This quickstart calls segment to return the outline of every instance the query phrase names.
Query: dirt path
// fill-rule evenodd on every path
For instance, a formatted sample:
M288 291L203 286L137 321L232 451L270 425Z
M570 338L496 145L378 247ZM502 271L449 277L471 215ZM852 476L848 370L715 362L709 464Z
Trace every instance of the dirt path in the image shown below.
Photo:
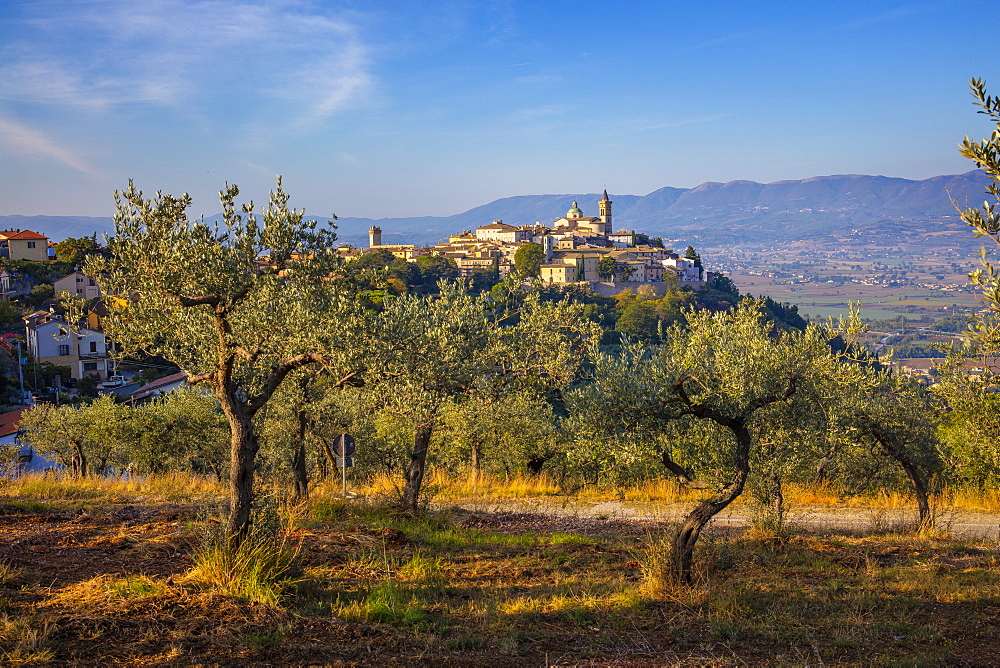
M593 501L559 498L535 498L516 500L490 501L467 500L434 504L440 507L454 507L481 512L528 513L561 517L577 517L591 519L678 521L691 509L688 505L645 502ZM869 508L836 509L817 507L793 507L788 515L791 525L815 532L884 533L905 531L915 523L917 509ZM936 525L956 538L1000 539L1000 515L946 510L938 512ZM748 525L746 508L736 508L719 514L711 524L717 527L743 528Z

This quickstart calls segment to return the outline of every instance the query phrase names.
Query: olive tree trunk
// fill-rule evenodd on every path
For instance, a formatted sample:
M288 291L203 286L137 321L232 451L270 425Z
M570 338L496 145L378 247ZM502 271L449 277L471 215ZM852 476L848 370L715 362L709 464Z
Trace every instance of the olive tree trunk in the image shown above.
M72 441L73 447L71 461L73 476L77 478L86 476L88 472L88 464L86 455L80 441Z
M875 439L887 454L898 463L910 479L918 505L918 531L933 526L933 519L930 508L930 497L924 476L918 467L907 454L903 448L897 446L889 435L879 432L874 432Z
M418 502L424 476L427 456L433 428L432 422L416 427L414 438L414 445L411 455L411 461L407 471L407 478L402 495L402 505L409 508L416 513L418 509Z
M933 518L930 507L929 494L926 485L920 472L915 465L909 462L903 462L899 462L910 479L913 486L918 506L918 531L929 528L934 525Z
M255 458L259 447L253 427L252 416L243 404L227 393L219 392L221 407L229 423L231 439L230 444L231 465L229 482L231 507L227 525L227 534L230 540L239 545L249 534L252 513L255 465Z
M744 423L730 420L727 425L736 440L733 463L736 469L729 483L720 488L709 498L698 504L687 516L674 537L671 564L671 573L675 582L686 585L692 582L691 574L694 548L702 530L713 518L743 493L750 472L749 461L749 453L751 442L751 434Z

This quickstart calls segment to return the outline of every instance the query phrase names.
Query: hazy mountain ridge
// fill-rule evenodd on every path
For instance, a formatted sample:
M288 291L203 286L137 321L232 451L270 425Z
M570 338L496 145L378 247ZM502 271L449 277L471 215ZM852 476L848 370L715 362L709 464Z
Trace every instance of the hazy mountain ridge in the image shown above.
M964 229L951 199L964 206L981 204L989 179L981 170L917 180L878 176L837 175L763 184L751 181L707 182L691 189L664 187L644 196L612 194L615 229L633 229L669 239L721 242L788 240L878 230L889 220L894 234L905 235L911 226L914 232L926 232L929 224L940 231ZM575 200L587 215L597 215L600 194L582 194L509 196L448 217L427 216L377 219L345 217L336 221L343 242L365 246L370 225L381 226L385 243L432 244L451 234L499 220L512 224L548 223L564 214ZM54 240L112 231L112 218L68 216L12 216L0 216L0 228L35 229Z
M921 228L933 221L964 229L951 198L961 203L982 201L988 178L979 170L960 175L941 176L919 181L877 176L839 175L764 184L748 181L721 183L708 182L683 193L668 207L641 214L637 206L616 215L617 226L630 225L651 234L673 237L695 234L695 238L716 240L788 240L848 232L855 228L866 228L886 220L911 221Z

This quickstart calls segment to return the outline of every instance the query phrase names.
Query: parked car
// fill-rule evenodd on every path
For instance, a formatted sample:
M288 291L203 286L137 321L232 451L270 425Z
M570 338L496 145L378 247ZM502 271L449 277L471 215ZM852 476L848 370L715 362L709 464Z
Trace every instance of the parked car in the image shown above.
M100 387L102 389L107 389L119 387L123 386L127 383L124 377L120 375L114 375L109 377L105 381L101 382Z

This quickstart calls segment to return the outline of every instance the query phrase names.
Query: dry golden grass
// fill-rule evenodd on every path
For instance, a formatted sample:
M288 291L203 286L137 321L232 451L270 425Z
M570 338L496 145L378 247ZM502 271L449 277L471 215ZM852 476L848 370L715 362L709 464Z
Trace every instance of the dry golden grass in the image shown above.
M54 606L87 610L118 609L120 602L128 600L157 597L165 593L169 587L165 583L144 575L136 575L123 578L104 574L59 589L46 600L45 606Z
M650 478L626 486L561 484L550 474L501 476L483 472L476 474L451 474L440 468L431 468L425 480L426 497L444 501L572 498L580 500L675 504L697 502L706 492L686 489L673 480ZM227 485L210 477L178 472L125 479L104 478L93 476L76 480L68 476L32 475L16 479L0 479L0 496L45 501L60 501L125 503L224 500L228 493ZM784 498L788 506L802 508L872 508L901 509L915 506L912 494L898 491L886 491L865 495L851 494L834 484L790 484L784 488ZM1000 490L949 489L937 500L940 507L955 511L1000 513ZM377 500L398 499L402 486L402 478L381 473L364 482L350 481L349 492ZM312 484L313 495L330 498L341 496L340 479L331 477ZM300 518L309 513L309 505L288 502L280 510L289 518ZM738 508L750 501L745 494L732 505ZM287 490L275 489L276 498L287 497Z
M227 492L226 484L212 478L184 473L168 473L159 475L139 476L128 478L112 478L96 476L73 478L67 475L36 474L13 479L0 478L0 495L43 500L102 500L112 502L131 502L146 501L157 502L205 500L224 497Z
M5 614L0 619L0 647L11 647L8 651L0 653L0 655L8 665L21 665L50 664L54 656L54 652L49 646L54 627L51 623L31 617L12 618Z
M287 535L273 536L252 534L237 545L220 535L206 542L193 554L194 568L179 581L203 586L214 591L268 606L277 607L283 595L293 587L299 579L296 573L297 547L289 541Z
M425 479L426 495L438 501L500 501L510 499L563 499L569 497L583 501L613 501L672 504L691 504L705 496L706 491L686 489L673 480L651 478L625 486L607 485L576 486L570 483L562 485L549 474L500 476L483 472L476 474L452 474L440 468L432 468ZM903 491L885 491L869 494L854 494L833 483L798 484L790 483L783 488L784 500L789 507L804 508L833 508L901 510L916 507L913 494ZM939 509L970 512L1000 513L1000 491L959 490L949 490L937 500ZM358 493L372 499L397 499L402 487L402 478L382 473L353 489ZM339 481L325 481L314 487L320 495L340 496ZM752 501L746 493L732 504L739 509Z

